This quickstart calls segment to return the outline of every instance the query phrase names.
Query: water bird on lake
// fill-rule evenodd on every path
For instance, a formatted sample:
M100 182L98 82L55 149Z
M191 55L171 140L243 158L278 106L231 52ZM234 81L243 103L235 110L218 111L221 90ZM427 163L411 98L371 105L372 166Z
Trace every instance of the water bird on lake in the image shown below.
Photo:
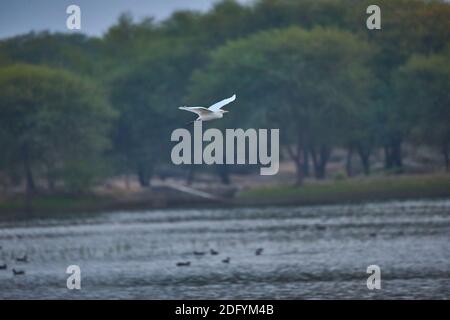
M210 254L213 255L218 255L219 253L219 252L213 249L210 249Z
M12 270L14 275L16 276L17 275L24 275L25 273L25 271L23 270L17 270L13 268Z
M228 258L222 260L223 263L229 263L230 261L230 257L226 257Z
M260 255L263 251L265 249L261 248L258 248L257 250L256 248L255 255Z
M18 262L28 262L28 258L26 254L22 257L17 257L16 260Z
M198 121L208 121L222 118L224 113L228 112L228 111L220 109L224 106L232 102L236 99L235 93L232 97L225 99L214 104L207 108L201 107L188 107L184 106L179 108L179 109L195 113L199 116L195 121L189 122L192 123Z
M190 266L191 262L189 261L185 261L187 262L179 262L175 265L180 267L185 266Z
M4 265L0 265L0 270L6 270L7 268L7 264L2 264Z
M202 256L200 255L204 255L207 253L199 251L194 251L193 254L195 255Z

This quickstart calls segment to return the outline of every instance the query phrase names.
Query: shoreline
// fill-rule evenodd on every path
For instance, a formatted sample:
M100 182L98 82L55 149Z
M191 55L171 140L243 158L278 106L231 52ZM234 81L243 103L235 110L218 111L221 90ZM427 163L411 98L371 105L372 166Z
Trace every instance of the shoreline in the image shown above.
M148 189L137 195L130 196L116 195L98 195L93 193L80 195L44 195L34 196L32 211L27 211L24 206L23 197L19 196L0 202L0 219L19 218L30 218L45 215L58 215L120 211L132 211L182 208L187 209L206 208L247 207L276 206L288 206L344 204L401 200L426 199L450 199L450 174L440 175L402 176L384 176L308 182L302 187L298 187L286 185L253 188L239 192L236 196L219 201L203 199L193 196L187 196Z

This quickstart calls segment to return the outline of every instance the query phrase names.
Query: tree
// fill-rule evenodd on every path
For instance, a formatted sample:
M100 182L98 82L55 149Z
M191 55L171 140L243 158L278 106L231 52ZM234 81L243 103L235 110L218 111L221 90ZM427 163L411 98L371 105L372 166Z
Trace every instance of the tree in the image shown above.
M372 122L377 132L376 141L383 147L385 154L385 169L394 169L400 173L403 169L403 158L402 145L409 136L409 126L404 120L405 115L402 107L395 98L395 86L392 80L397 69L406 63L412 54L432 54L441 52L450 41L450 5L444 1L400 0L381 0L376 3L382 10L382 30L378 31L368 30L361 26L361 21L365 21L366 17L365 9L372 1L358 1L348 10L352 13L347 15L346 27L354 32L365 35L368 40L377 51L372 60L371 67L377 80L377 85L373 91L371 97L374 109L374 118Z
M316 175L320 178L325 176L325 168L332 146L339 142L346 123L347 115L357 111L365 97L370 83L370 73L364 62L372 56L368 44L347 32L331 29L316 28L310 31L303 30L295 27L285 29L273 30L259 33L245 39L230 42L212 53L210 64L203 70L194 74L191 87L191 96L203 101L212 100L212 97L236 91L239 97L238 113L231 117L227 117L226 121L233 121L234 126L245 123L254 126L262 124L278 127L284 144L297 167L297 183L301 185L303 174L304 152L309 151L313 159Z
M92 75L97 71L96 62L101 53L99 40L95 38L91 38L81 34L67 34L43 32L35 33L30 31L30 33L7 39L0 41L0 51L5 58L0 57L0 65L8 65L16 63L36 64L59 68L67 69L78 74L87 74Z
M105 100L105 96L98 87L86 79L78 77L66 71L40 66L20 64L1 68L0 73L0 142L2 151L0 163L7 168L21 167L26 183L27 193L30 194L36 190L36 181L35 176L44 172L51 180L59 178L66 179L66 185L74 187L78 191L85 187L95 174L93 165L104 150L108 145L107 131L114 113ZM67 177L68 172L72 178L83 176L83 183ZM74 162L80 165L74 166ZM78 174L74 173L78 169Z
M450 150L450 61L448 52L443 54L425 55L416 55L411 57L405 65L400 68L395 75L395 85L398 102L402 106L405 119L404 121L408 123L413 135L421 141L437 147L443 156L446 170L450 170L449 166Z
M172 130L185 124L180 120L175 120L174 115L182 104L190 74L196 63L195 51L183 44L183 42L171 39L155 46L153 51L146 51L147 56L116 75L110 81L111 100L114 107L119 111L120 115L116 122L113 137L115 154L122 160L122 171L133 172L137 174L141 186L149 186L151 178L159 163L168 160L170 142L169 137Z

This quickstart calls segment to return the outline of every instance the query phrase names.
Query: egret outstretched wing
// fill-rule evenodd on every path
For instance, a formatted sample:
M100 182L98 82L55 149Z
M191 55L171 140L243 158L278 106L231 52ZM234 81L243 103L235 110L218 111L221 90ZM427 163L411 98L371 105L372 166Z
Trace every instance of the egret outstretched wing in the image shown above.
M236 99L236 95L234 94L232 97L225 99L214 104L209 107L208 110L215 112L222 108L224 106L232 102Z
M195 113L200 116L203 116L212 113L212 111L207 109L203 107L179 107L179 109Z

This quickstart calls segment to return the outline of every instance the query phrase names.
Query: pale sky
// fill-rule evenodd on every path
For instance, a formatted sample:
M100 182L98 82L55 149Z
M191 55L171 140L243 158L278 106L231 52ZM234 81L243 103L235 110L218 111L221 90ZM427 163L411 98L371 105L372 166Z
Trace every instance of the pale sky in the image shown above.
M70 4L75 4L81 7L81 32L90 35L100 35L116 22L119 15L124 12L131 12L134 18L139 20L143 17L152 16L159 20L166 18L174 11L181 9L186 9L204 11L208 10L218 0L0 0L0 39L33 31L40 31L45 30L67 32L66 23L67 16L66 9ZM242 3L248 2L251 0L240 0Z

